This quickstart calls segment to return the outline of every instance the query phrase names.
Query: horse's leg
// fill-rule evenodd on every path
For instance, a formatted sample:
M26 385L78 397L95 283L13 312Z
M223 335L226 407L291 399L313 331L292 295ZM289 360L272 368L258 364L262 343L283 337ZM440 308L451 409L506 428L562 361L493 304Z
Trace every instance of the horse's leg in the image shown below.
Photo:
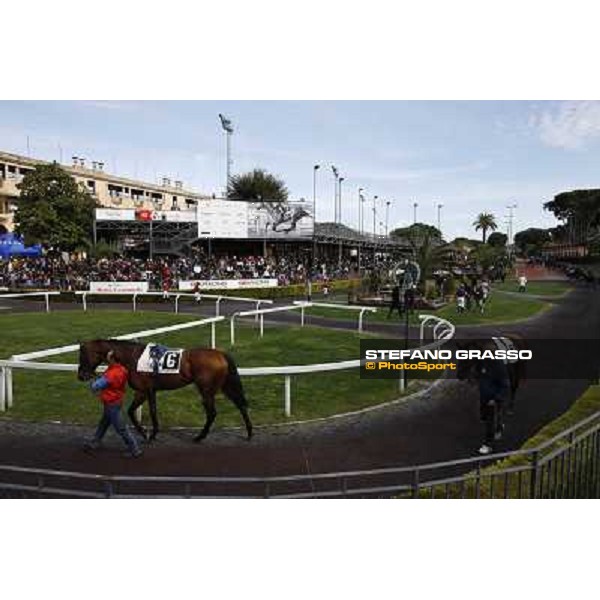
M148 393L148 398L150 415L152 423L152 431L149 437L149 441L153 441L157 436L159 429L158 419L157 414L156 395L156 391L152 389L152 391Z
M222 388L223 393L233 402L240 412L246 428L248 442L252 437L253 431L253 427L248 414L248 405L240 379L236 376L235 378L227 378Z
M129 407L127 411L129 418L137 432L141 435L144 440L148 439L147 433L144 427L140 423L137 418L135 412L144 402L146 399L146 393L137 389L134 396L134 399Z
M214 392L201 391L203 404L206 415L206 420L202 430L194 439L194 442L199 442L207 436L212 425L216 417L217 413L215 406L215 396Z

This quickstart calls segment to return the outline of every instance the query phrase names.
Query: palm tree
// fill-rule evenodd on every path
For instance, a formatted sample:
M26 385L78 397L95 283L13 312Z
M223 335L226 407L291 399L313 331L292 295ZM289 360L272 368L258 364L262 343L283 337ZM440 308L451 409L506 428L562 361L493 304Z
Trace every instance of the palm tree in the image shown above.
M247 173L232 176L229 183L227 197L232 200L259 201L277 201L282 202L287 200L289 193L284 182L273 175L262 169L256 169Z
M490 230L495 231L497 228L497 226L494 215L490 213L480 213L477 218L473 223L476 231L482 229L483 243L487 242L486 241L487 231Z

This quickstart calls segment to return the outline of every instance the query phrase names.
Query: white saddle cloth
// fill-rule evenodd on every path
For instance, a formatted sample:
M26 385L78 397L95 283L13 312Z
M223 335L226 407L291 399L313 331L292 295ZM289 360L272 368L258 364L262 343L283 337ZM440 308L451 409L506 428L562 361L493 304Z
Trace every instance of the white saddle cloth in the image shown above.
M160 359L158 373L161 374L179 374L183 349L168 349ZM150 350L157 344L148 344L145 348L137 363L137 371L144 373L154 373L154 362L150 355Z
M492 339L499 350L509 351L510 350L518 350L515 346L513 341L509 338L505 337L492 337ZM503 360L504 364L510 364L517 363L519 359L513 358Z

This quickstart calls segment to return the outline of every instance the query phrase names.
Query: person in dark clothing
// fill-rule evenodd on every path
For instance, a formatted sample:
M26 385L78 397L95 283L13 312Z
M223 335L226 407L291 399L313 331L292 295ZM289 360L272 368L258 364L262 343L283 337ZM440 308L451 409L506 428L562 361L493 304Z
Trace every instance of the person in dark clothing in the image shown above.
M507 368L502 360L490 360L479 361L477 369L478 373L480 400L480 418L485 424L485 433L484 442L479 450L480 454L490 454L493 450L493 441L501 439L504 428L504 413L505 403L510 394L510 382Z
M404 307L406 311L410 312L414 311L415 297L415 288L414 284L405 290L404 297L404 302L405 306Z
M402 306L400 300L400 288L397 284L392 291L392 296L391 303L387 317L389 319L392 315L395 310L399 311L398 312L398 316L401 317L402 315Z

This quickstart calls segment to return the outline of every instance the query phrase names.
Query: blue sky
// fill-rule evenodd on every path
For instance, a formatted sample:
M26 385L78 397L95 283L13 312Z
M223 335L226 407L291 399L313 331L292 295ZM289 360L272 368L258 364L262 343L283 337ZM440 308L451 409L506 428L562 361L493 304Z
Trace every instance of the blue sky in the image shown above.
M185 185L209 193L222 191L225 174L225 141L217 116L220 111L230 117L235 127L233 142L233 173L262 167L284 178L293 198L312 198L313 164L323 164L317 178L318 220L332 220L334 183L331 167L333 163L346 179L343 185L344 222L357 225L357 189L363 187L371 208L373 195L379 196L378 221L385 221L384 201L391 200L390 229L412 223L414 202L418 202L417 220L437 224L436 204L442 203L442 229L447 239L460 235L475 236L470 224L480 211L493 212L503 232L508 204L516 203L515 232L530 226L548 227L556 222L541 206L560 191L597 186L600 161L600 102L516 101L512 102L428 101L312 101L197 101L169 102L81 101L74 102L0 101L0 149L26 154L28 136L32 156L58 160L60 149L67 164L72 154L106 162L106 171L156 182L164 176L183 180ZM364 222L372 229L372 213L368 212Z

